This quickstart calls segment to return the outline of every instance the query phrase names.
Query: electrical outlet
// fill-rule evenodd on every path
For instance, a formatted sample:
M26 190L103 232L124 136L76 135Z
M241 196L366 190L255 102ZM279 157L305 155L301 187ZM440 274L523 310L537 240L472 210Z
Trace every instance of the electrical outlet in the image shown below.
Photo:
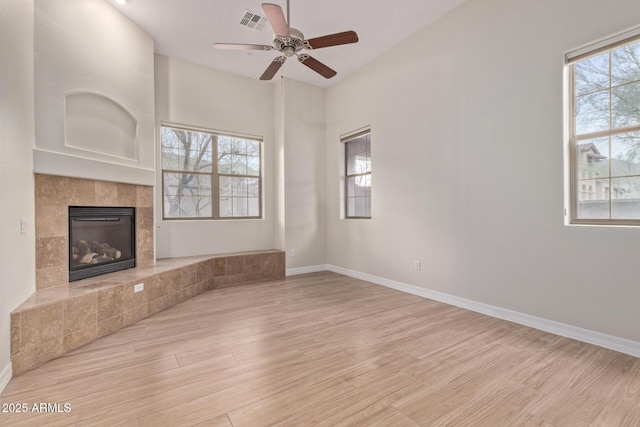
M414 268L416 271L420 271L421 269L421 262L419 260L415 260L417 261L414 261Z
M134 287L134 293L140 292L144 290L144 283L139 283L141 284L136 284Z
M296 255L296 251L295 249L291 249L290 251L290 255L291 257L295 257Z
M26 219L24 218L20 218L20 234L24 235L25 233L26 235Z

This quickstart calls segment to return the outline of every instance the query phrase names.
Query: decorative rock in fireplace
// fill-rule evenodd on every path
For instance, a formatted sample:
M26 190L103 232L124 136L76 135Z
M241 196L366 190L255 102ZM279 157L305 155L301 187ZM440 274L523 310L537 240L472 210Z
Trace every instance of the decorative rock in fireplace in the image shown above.
M135 252L135 207L85 207L69 206L69 282L135 267L136 263Z

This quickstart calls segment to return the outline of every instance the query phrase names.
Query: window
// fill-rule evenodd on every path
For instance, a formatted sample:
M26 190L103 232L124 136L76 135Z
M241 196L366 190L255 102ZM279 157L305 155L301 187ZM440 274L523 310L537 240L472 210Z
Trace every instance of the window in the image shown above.
M569 120L570 142L572 223L601 224L640 225L640 31L636 30L567 54L569 69L571 112Z
M229 135L211 131L196 130L163 125L161 129L163 194L163 219L214 219L237 218L261 218L261 147L262 143L260 139Z
M345 194L346 218L371 218L371 159L370 136L370 129L351 136L346 137L341 140L344 144L345 154Z

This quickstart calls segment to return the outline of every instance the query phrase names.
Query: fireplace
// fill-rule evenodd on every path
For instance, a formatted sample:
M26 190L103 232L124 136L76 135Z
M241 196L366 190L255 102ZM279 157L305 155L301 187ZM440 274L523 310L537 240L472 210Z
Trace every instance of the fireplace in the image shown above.
M135 207L87 207L69 206L69 281L73 281L135 267L136 263L135 250L136 246L135 237Z

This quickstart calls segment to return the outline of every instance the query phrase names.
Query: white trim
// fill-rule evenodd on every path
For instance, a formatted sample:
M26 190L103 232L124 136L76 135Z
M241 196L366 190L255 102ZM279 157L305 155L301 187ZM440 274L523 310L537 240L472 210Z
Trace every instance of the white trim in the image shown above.
M332 265L328 265L327 270L373 283L454 306L516 323L554 334L610 349L636 357L640 357L640 342L614 336L526 314L495 306L423 288Z
M148 186L154 186L156 183L156 175L155 170L115 163L101 160L82 157L72 154L49 151L43 149L33 148L33 172L43 174L63 176L86 179L120 182L124 183ZM74 168L69 167L70 162L73 162Z
M341 143L345 143L356 138L357 137L363 136L369 134L371 134L371 125L367 125L358 129L348 132L344 134L340 135L340 141Z
M328 266L325 264L323 265L318 265L312 266L302 267L287 269L285 273L286 276L291 276L304 274L311 273L326 271L328 270Z
M640 35L640 27L634 27L587 44L567 52L565 55L565 64L569 64L578 58L587 56L592 53L596 53L618 43L625 43Z
M10 361L2 370L0 373L0 393L3 393L2 392L11 379L12 377L12 365Z
M160 127L167 127L181 130L212 134L218 136L232 137L257 141L264 142L264 137L257 135L240 133L214 129L203 127L195 126L172 122L166 121L160 121Z

